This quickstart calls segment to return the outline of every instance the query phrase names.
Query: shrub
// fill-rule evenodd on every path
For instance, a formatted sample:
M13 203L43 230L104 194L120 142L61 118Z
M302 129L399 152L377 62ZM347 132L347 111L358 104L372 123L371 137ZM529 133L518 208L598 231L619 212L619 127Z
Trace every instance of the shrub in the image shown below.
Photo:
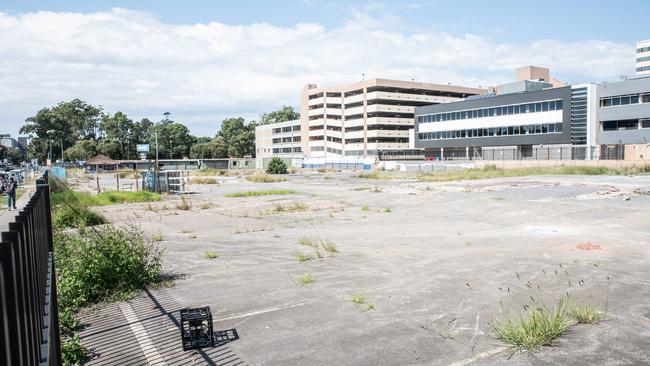
M94 230L82 229L77 233L65 233L57 231L55 235L55 257L57 269L57 289L61 306L74 310L83 306L114 298L118 298L128 295L157 281L161 271L161 253L137 226L129 225L120 228L109 226Z
M108 221L101 215L94 212L87 207L79 206L75 207L70 205L62 205L56 210L54 212L52 216L52 225L56 228L78 228L88 226L92 226L104 224Z
M288 174L287 165L281 158L277 157L273 157L269 163L268 168L267 166L266 172L269 174Z

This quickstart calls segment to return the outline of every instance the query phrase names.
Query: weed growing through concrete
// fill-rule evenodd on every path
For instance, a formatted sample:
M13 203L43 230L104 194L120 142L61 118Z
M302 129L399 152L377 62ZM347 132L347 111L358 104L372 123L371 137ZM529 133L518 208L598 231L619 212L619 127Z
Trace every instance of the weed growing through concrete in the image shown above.
M392 212L391 208L384 208L384 210L382 210L386 213L388 213Z
M247 177L245 178L249 181L257 183L268 183L286 181L286 179L284 178L277 177L266 174L254 174Z
M525 314L519 318L512 316L503 320L496 320L494 326L494 331L498 339L519 349L526 350L535 350L542 346L552 345L555 339L564 333L571 324L567 316L567 298L562 298L554 309L549 309L541 305L535 308L528 308Z
M472 243L468 240L467 239L464 243L466 247L468 247L472 246Z
M195 184L209 184L211 185L218 184L218 180L216 178L208 177L197 177L191 179L190 183Z
M197 237L197 235L193 234L192 234L187 238L192 239L196 239Z
M146 210L149 211L153 212L157 212L157 208L156 210L153 205L149 204L146 206Z
M186 198L185 196L181 196L180 202L179 202L176 204L176 208L180 210L187 211L191 209L192 207L191 200Z
M367 204L363 204L365 205L361 206L361 210L365 212L369 211L369 208Z
M164 238L162 234L163 233L157 233L153 235L152 238L154 241L159 242L163 240Z
M210 251L208 251L204 253L203 257L206 259L215 259L221 257L219 256L221 255L216 252Z
M281 213L285 213L300 212L307 211L308 207L307 205L301 202L294 202L294 203L286 205L279 204L275 204L271 212L277 214Z
M384 192L377 186L375 186L372 190L371 192L375 193L379 193Z
M317 248L318 246L318 244L316 240L310 237L304 236L303 236L298 239L298 244L311 247Z
M374 303L370 302L366 296L359 294L353 294L350 299L350 301L359 307L365 308L365 310L372 310L376 307Z
M338 253L338 249L336 245L330 240L324 240L326 241L321 241L321 245L324 250L331 255L335 253Z
M200 209L205 210L205 209L209 209L211 207L211 203L204 203L200 205Z
M295 256L296 260L299 262L304 262L313 259L312 256L301 252L298 252Z
M587 304L583 305L574 305L570 306L568 313L571 318L575 320L579 324L596 324L602 320L603 314L598 307L592 304Z
M306 285L310 284L316 281L316 278L313 276L308 274L304 274L306 275L301 276L299 280L301 284Z

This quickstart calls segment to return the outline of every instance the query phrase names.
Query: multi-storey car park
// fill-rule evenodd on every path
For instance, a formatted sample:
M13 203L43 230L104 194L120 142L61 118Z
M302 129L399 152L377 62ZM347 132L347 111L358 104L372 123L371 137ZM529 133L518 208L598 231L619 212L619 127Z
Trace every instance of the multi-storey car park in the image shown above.
M384 152L403 151L409 149L409 131L414 127L414 110L418 106L449 103L474 95L486 94L486 89L382 79L372 79L346 85L331 87L318 87L313 84L306 85L301 92L301 125L303 136L308 142L304 147L304 153L313 158L372 157Z

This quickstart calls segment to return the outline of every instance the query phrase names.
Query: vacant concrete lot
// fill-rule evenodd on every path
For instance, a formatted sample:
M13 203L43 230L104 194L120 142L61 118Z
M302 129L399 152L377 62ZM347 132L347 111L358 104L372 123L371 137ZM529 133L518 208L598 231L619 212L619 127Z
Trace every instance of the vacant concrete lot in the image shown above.
M529 364L650 364L650 194L650 176L549 176L438 183L361 179L347 173L291 175L286 182L252 183L241 177L218 177L219 185L192 185L196 193L185 197L189 208L179 204L180 197L167 197L159 203L100 207L100 211L115 222L136 222L151 234L161 234L165 270L182 276L168 292L180 306L212 306L216 329L236 329L240 338L228 346L245 362L254 365L290 365ZM573 326L553 347L545 347L536 352L510 354L492 335L492 321L509 313L519 314L534 301L552 306L568 291L573 302L598 304L607 315L601 324ZM298 193L229 199L227 193L290 188ZM333 242L339 251L334 254L307 244ZM297 261L297 254L312 256L310 260Z

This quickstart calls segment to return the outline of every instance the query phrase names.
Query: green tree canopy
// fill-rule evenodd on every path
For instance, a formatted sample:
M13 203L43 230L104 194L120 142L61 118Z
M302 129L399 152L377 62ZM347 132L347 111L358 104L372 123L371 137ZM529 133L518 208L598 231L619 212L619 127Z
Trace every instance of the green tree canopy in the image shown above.
M235 157L254 156L255 148L255 121L245 124L244 118L238 117L240 118L228 118L222 121L221 128L216 137L221 138L224 143L227 147L227 153L229 157Z
M262 125L273 123L295 120L300 118L300 114L294 110L294 108L290 106L283 106L281 109L267 113L260 114L260 120L259 124Z

